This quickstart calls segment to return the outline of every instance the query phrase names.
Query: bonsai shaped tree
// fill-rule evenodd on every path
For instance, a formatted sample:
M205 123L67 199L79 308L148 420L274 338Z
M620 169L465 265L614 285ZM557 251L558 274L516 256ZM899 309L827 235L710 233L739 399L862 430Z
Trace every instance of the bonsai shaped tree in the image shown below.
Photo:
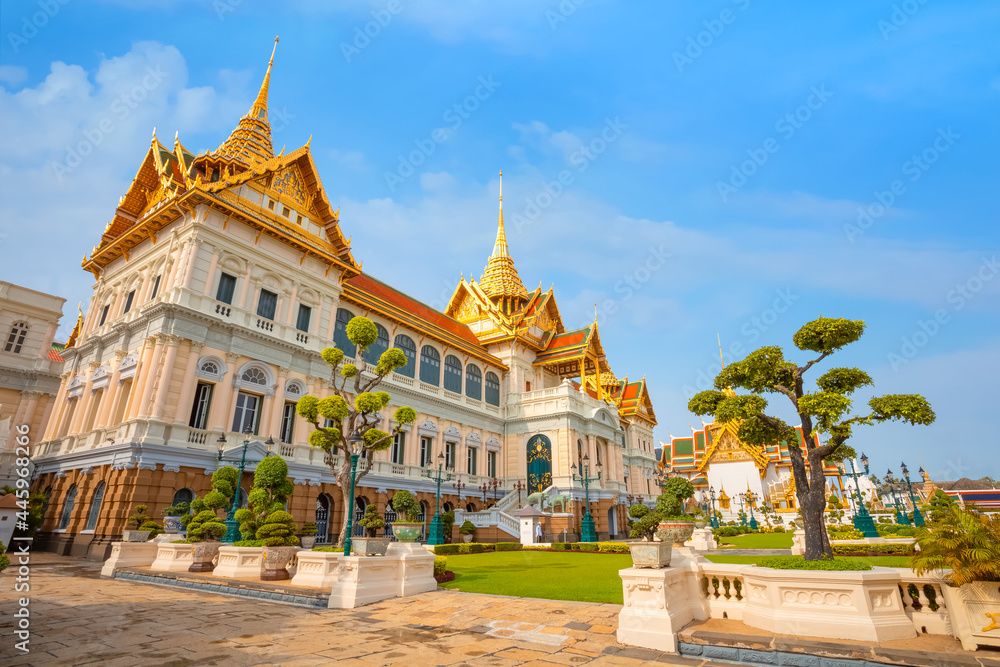
M403 490L396 493L393 498L391 503L393 508L396 512L405 516L407 522L414 522L422 509L419 504L408 490Z
M126 525L136 530L150 530L150 537L154 537L158 534L162 532L162 528L146 514L149 506L143 505L137 505L133 514L128 517Z
M788 446L798 503L802 513L805 535L805 560L815 560L834 557L823 522L823 514L826 504L824 463L839 461L856 454L846 443L855 425L870 425L892 420L925 425L934 422L935 415L926 399L917 394L875 396L868 401L870 412L850 417L852 405L851 394L859 388L873 384L871 377L860 369L849 367L833 368L817 378L815 389L806 387L804 376L812 367L861 337L865 328L864 321L821 317L804 325L793 335L793 343L800 350L816 353L816 357L800 366L786 359L780 346L761 347L743 359L724 367L715 380L715 389L697 393L689 402L688 409L699 415L711 415L719 423L738 422L738 439L753 446L762 447L784 441ZM766 413L768 394L781 394L790 401L801 421L802 439L794 428L776 415ZM732 387L746 390L747 394L737 394ZM827 436L825 445L818 442L821 434Z
M689 518L684 511L684 502L694 496L694 487L688 479L681 477L670 477L664 486L663 490L656 503L657 513L661 516L660 520L685 520Z
M347 337L357 348L356 364L343 364L344 352L336 348L325 348L320 355L331 366L332 396L321 399L311 395L304 396L297 403L296 412L315 427L309 438L310 445L321 449L328 453L327 461L342 491L344 508L352 507L350 455L339 461L333 455L340 450L353 454L381 451L390 446L396 434L416 420L416 413L411 407L399 407L394 411L392 433L387 433L375 427L381 420L380 411L389 404L390 396L386 391L374 391L393 370L407 365L408 361L404 352L397 348L388 348L374 365L366 360L365 354L369 347L378 340L378 329L370 319L358 316L351 319L346 328ZM365 466L358 470L354 480L359 480L367 474L369 467ZM343 544L346 528L346 521L339 536L338 544ZM320 418L330 421L331 426L319 426Z
M165 517L181 517L189 513L190 505L186 500L181 502L164 508L161 512Z
M285 511L285 503L294 490L292 482L287 479L288 469L287 463L279 456L268 456L257 464L252 488L248 496L248 507L237 510L234 517L240 524L240 531L243 539L238 546L294 546L298 544L298 539L294 534L296 529L292 516Z
M956 505L955 500L941 489L936 489L923 507L924 512L930 522L934 523L939 522L951 516L951 508Z
M629 517L636 520L631 522L631 528L630 537L634 539L643 539L646 541L653 541L654 535L660 520L659 514L644 504L637 504L630 507L628 513Z
M300 532L303 537L314 536L318 534L318 528L315 522L307 522L302 525L302 528Z
M450 510L443 513L442 516L441 521L443 525L443 535L450 540L451 538L453 527L455 520L455 514L454 510Z
M230 466L224 466L213 473L212 480L213 484L212 489L204 498L194 500L189 504L192 514L182 517L182 525L186 526L187 532L187 540L191 542L220 540L226 533L228 529L217 514L218 510L230 507L238 474L237 470Z
M476 526L470 521L466 520L460 527L459 531L461 535L471 535L474 533Z
M385 527L385 523L383 518L374 505L369 505L362 517L357 523L360 526L364 529L367 537L372 538L376 537L377 531Z
M963 509L955 503L942 512L940 518L928 524L917 533L916 542L921 549L911 559L910 565L918 576L928 571L950 569L947 579L952 586L960 586L978 581L1000 582L1000 515L987 516L973 509Z

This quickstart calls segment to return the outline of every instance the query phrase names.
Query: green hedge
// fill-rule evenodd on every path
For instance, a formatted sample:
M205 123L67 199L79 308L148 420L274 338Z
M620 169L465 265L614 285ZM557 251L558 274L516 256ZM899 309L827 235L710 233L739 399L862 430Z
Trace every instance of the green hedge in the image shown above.
M598 551L598 543L582 542L578 542L576 543L572 543L572 549L576 551L587 552L594 552Z
M573 543L551 543L551 549L559 551L568 551L572 549Z
M325 546L315 546L310 550L317 552L343 552L343 547Z
M600 542L602 543L597 543L598 551L604 553L630 553L630 549L628 544L620 542Z
M871 564L850 559L829 560L829 559L809 561L800 556L777 556L761 559L757 566L775 569L814 570L845 571L865 571L873 569Z
M518 542L498 542L493 545L495 551L517 551L523 549L523 545Z
M443 544L434 546L434 553L440 555L456 554L459 553L459 544Z
M834 555L863 555L867 556L890 555L913 555L914 551L914 544L879 544L852 544L848 545L838 544L831 545Z
M434 562L434 575L443 575L446 570L447 558L443 556L436 556Z

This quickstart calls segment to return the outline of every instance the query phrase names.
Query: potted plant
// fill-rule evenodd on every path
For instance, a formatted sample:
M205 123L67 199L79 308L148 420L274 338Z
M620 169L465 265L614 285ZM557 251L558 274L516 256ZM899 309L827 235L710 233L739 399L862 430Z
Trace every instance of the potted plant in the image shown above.
M446 542L451 542L453 527L455 520L455 514L454 510L450 510L443 513L441 519L444 537Z
M939 508L938 521L931 522L916 534L916 542L920 549L911 559L911 566L918 576L930 571L950 569L942 589L956 635L966 650L976 650L978 645L1000 646L1000 630L995 622L989 622L1000 608L1000 515L988 516L973 509L963 509L956 504Z
M471 521L465 520L461 526L460 525L459 531L463 538L464 542L468 543L472 541L474 532L476 527Z
M181 518L189 513L190 506L188 502L184 501L167 507L162 510L164 517L163 527L166 534L175 534L179 533L182 526Z
M212 490L201 499L196 499L189 504L193 514L186 524L187 530L187 540L192 543L192 563L189 568L189 572L208 572L214 569L214 560L218 552L221 538L226 535L228 528L218 516L217 511L230 506L239 472L229 465L215 471L212 476Z
M403 490L397 492L394 496L391 503L397 514L404 515L407 520L393 522L393 532L398 542L415 542L420 537L424 524L415 520L422 508L409 491Z
M690 539L695 527L694 518L684 513L683 505L685 501L694 495L694 489L692 483L684 477L672 477L665 484L656 504L656 511L661 518L656 534L661 540L671 542L675 546L683 546L684 542Z
M123 540L127 542L146 542L150 537L151 533L155 536L156 533L161 532L160 526L157 524L146 514L148 506L144 505L137 505L133 514L128 517L126 525L133 529L123 531Z
M258 462L254 477L253 487L248 496L248 507L239 509L234 516L240 523L240 532L244 541L259 542L264 549L264 569L261 575L262 580L281 580L290 578L286 568L300 540L295 536L296 528L293 518L284 508L288 498L294 490L292 482L287 479L288 469L287 463L279 456L269 456Z
M660 523L661 517L659 513L643 504L639 504L631 506L628 513L631 526L629 547L634 567L658 569L669 565L672 554L672 543L668 541L654 541L654 536Z
M376 537L378 531L386 526L382 515L374 505L369 505L362 517L357 523L365 532L365 537L352 538L352 544L354 548L353 555L365 556L382 555L386 554L390 540L387 536L380 538Z
M301 531L300 542L303 549L311 549L315 546L318 529L317 525L313 522L307 522L303 524Z

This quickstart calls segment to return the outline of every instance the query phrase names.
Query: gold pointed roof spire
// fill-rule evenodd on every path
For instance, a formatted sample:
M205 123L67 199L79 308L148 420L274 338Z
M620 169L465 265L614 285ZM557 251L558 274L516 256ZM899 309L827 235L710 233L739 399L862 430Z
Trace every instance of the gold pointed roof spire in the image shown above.
M248 166L265 162L274 157L270 126L268 120L268 97L270 77L277 45L280 38L276 37L272 53L263 82L256 98L248 113L241 118L238 125L227 139L216 151L218 157L234 160Z
M65 349L69 349L74 347L82 329L83 318L82 309L82 301L78 305L78 310L79 314L78 319L74 327L64 348Z
M500 176L500 201L498 231L493 251L484 270L479 285L490 298L503 298L508 297L527 298L527 291L519 276L509 252L505 232L502 210L502 170Z

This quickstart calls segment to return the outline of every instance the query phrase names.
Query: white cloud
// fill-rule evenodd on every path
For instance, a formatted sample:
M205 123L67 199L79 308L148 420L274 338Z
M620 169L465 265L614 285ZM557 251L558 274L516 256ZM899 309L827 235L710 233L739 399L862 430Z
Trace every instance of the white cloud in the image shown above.
M27 79L28 71L25 67L6 65L0 65L0 82L16 85Z
M369 169L365 159L364 154L358 151L342 151L335 149L331 149L328 154L338 164L349 169L357 171L368 171Z

